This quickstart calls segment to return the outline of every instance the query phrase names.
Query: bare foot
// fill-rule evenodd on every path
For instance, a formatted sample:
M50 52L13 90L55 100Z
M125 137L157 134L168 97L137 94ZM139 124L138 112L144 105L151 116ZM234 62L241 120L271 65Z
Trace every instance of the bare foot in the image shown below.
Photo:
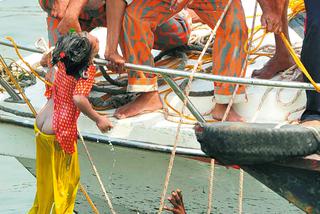
M217 120L221 121L226 111L228 105L226 104L216 104L214 108L211 112L213 118ZM237 122L244 122L244 119L231 108L231 109L226 120L226 121Z
M264 67L258 70L254 70L252 76L252 77L262 79L270 79L280 72L281 72L293 66L295 63L291 57L291 56L285 56L274 55L264 66Z
M122 119L135 116L141 114L148 112L156 111L157 110L162 109L162 103L158 91L153 91L155 92L147 92L143 93L133 101L117 109L114 115L117 119Z
M172 205L173 206L172 208L165 206L164 209L168 211L170 211L174 214L186 214L185 208L184 206L183 199L182 195L181 190L177 189L177 191L173 191L170 197L168 197L168 199Z
M320 127L320 121L318 120L313 120L309 121L306 121L301 123L302 126L311 127Z

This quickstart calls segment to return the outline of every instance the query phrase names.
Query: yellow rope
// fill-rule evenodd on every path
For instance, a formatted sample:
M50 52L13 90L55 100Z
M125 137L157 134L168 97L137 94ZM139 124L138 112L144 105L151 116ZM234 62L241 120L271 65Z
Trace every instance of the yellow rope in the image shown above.
M257 55L252 59L250 59L248 63L249 65L251 64L257 59L262 56L271 57L272 57L272 54L266 53L262 53L258 51L261 49L260 47L267 33L265 32L257 38L256 38L252 41L255 42L259 40L259 44L256 46L257 47L249 52L248 52L247 47L248 43L246 41L245 46L245 51L251 55ZM288 19L289 21L295 17L298 13L303 12L305 11L304 0L291 0L289 1L288 10ZM250 29L251 32L253 28L254 35L258 33L262 28L261 25ZM253 18L253 16L249 17L246 18Z
M304 74L316 90L318 92L320 92L320 87L313 79L303 64L299 58L296 54L294 50L283 33L281 32L280 34L281 38L283 41L290 54L295 62L299 68Z
M42 78L32 67L28 62L26 62L20 53L18 49L17 45L12 37L7 36L6 39L10 41L13 45L16 53L17 55L20 59L30 70L36 77L46 84L50 86L52 86L52 83L49 82Z
M305 12L305 9L304 0L290 0L288 7L289 8L288 19L289 21L297 15L297 14L301 12Z
M20 86L18 82L17 82L15 78L12 74L8 67L6 66L5 62L1 59L0 58L0 62L5 71L10 78L13 83L23 98L24 100L27 104L34 115L36 116L36 111L28 99L23 90Z
M180 115L184 118L195 122L197 121L193 116L189 116L185 114L183 114L180 112L169 103L168 98L168 97L173 91L172 89L168 89L170 90L166 91L163 99L165 104L166 104L167 107L179 115ZM210 120L206 120L207 123L210 123L217 122L217 120L212 119Z
M19 81L25 76L30 75L30 77L31 77L30 73L27 70L17 63L16 62L14 59L10 58L6 58L8 57L2 59L5 61L10 60L11 62L10 66L11 65L14 65L21 69L21 74L19 71L15 72L10 71L12 72L11 73L16 79L19 84ZM11 85L14 83L9 82L10 85L11 83ZM3 92L5 91L3 88L3 91L0 92ZM2 88L0 89L2 90ZM10 77L9 78L10 80Z
M82 192L90 206L91 206L92 209L95 214L100 214L98 210L95 206L93 202L90 197L81 183L80 183L79 187L81 192Z
M299 68L304 74L313 86L317 92L320 92L320 87L313 79L303 64L300 59L297 55L294 49L289 42L283 32L282 32L279 34L285 45L288 51ZM260 47L262 43L263 38L269 33L265 32L264 32L262 36L260 36L261 40L260 39L259 43L255 49L249 51L247 45L248 47L248 43L249 39L247 41L244 46L244 49L247 54L253 54L258 55L252 60L248 61L250 62L254 62L252 61L255 60L259 57L262 56L266 56L265 54L263 55L256 52ZM263 28L260 27L254 34L263 29ZM255 41L257 41L257 39L252 40Z

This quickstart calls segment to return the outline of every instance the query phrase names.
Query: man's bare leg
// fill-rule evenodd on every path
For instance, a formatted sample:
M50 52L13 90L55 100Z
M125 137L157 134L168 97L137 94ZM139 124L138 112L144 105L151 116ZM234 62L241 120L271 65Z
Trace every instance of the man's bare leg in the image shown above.
M211 112L212 117L217 120L221 121L226 111L228 104L219 104L217 103ZM233 108L231 108L231 109L226 120L226 121L239 122L243 122L244 120L240 115L235 112Z
M150 112L155 111L161 109L163 107L161 99L158 92L154 91L155 92L147 92L143 93L133 101L117 109L114 115L117 119L122 119L135 116L146 112Z
M258 70L254 70L252 77L254 77L262 79L270 79L278 73L287 69L294 65L294 62L292 58L286 48L280 36L276 34L275 35L276 51L274 56L264 65L264 67ZM288 26L287 13L288 4L288 0L286 0L286 4L281 17L282 21L282 30L285 35L288 39L289 40Z

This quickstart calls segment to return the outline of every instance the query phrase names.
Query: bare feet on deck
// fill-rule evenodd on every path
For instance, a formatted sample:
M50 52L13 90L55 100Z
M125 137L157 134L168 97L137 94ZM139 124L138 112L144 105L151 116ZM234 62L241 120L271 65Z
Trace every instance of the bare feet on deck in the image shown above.
M216 104L212 111L211 112L212 117L217 120L221 121L226 111L228 105L226 104ZM231 109L226 120L226 121L237 122L244 122L244 120L239 114L235 112L233 108L231 108Z
M168 197L168 199L172 205L173 206L172 208L165 206L164 205L164 209L173 213L174 214L186 214L185 208L184 206L183 199L182 195L181 190L177 189L177 191L173 191L171 195L171 196Z
M275 55L265 64L263 68L256 70L253 71L252 77L262 79L270 79L280 72L287 70L295 64L291 56L286 54L287 55Z
M303 126L310 127L320 127L320 121L318 120L313 120L309 121L301 122L302 127Z
M163 107L161 99L158 92L154 91L155 92L147 92L143 93L133 101L117 109L114 115L117 119L122 119L135 116L141 114L150 112L155 111L161 109Z

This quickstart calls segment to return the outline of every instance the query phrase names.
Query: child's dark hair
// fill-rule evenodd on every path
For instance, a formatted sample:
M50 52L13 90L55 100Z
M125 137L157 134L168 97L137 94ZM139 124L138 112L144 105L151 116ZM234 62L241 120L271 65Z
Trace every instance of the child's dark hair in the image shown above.
M56 65L59 61L64 63L66 70L67 75L70 75L78 79L81 77L84 77L84 74L87 69L88 68L92 53L92 46L89 40L83 35L76 33L70 33L66 35L59 38L53 51L52 56L52 65Z

